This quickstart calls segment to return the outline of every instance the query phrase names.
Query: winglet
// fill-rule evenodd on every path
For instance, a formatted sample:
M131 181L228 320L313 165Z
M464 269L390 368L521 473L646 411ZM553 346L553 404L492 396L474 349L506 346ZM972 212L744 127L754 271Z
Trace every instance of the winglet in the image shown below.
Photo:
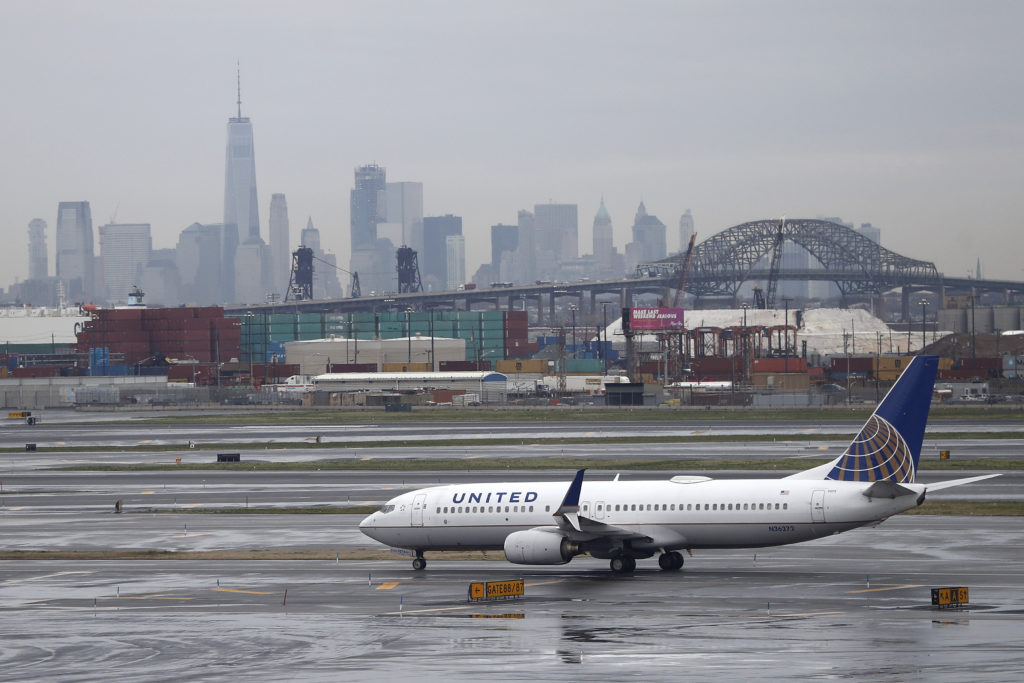
M579 501L585 469L586 468L578 470L561 504L554 514L556 516L560 516L566 519L576 530L580 529L577 514L579 510Z
M578 470L559 508L558 512L569 511L568 508L572 508L578 510L583 478L586 468Z

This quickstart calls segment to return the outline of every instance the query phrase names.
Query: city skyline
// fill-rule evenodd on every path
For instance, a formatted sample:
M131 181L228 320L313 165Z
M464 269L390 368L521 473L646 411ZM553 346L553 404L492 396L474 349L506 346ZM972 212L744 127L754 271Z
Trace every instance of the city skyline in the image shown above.
M235 115L235 63L240 60L246 76L246 113L259 122L261 154L256 176L266 195L284 193L296 216L312 216L339 264L351 262L347 195L353 169L375 161L399 178L423 184L423 214L463 216L467 275L490 259L489 226L515 223L518 211L546 201L578 205L580 254L591 251L591 224L603 195L620 252L631 239L632 215L641 201L668 226L668 251L677 250L678 218L691 208L700 241L737 223L768 217L838 215L884 228L886 246L907 256L930 260L950 276L971 273L980 256L985 277L1024 278L1012 251L1000 248L1016 231L1016 189L1024 180L1019 116L1020 73L1003 68L1024 56L1012 31L1023 11L1012 3L924 3L874 4L645 3L628 8L611 2L480 6L447 2L436 11L384 3L384 8L307 3L290 12L266 6L248 16L246 32L225 31L240 11L231 1L203 13L191 2L146 9L110 2L116 26L165 25L144 43L129 30L125 39L139 51L140 60L123 61L124 49L104 49L113 29L71 2L40 9L16 4L3 31L11 107L2 113L6 148L20 162L3 171L11 197L0 210L6 235L20 245L0 258L11 283L29 276L23 248L25 226L36 217L56 226L54 208L62 201L89 200L98 225L116 214L118 222L151 224L154 248L172 247L185 226L222 221L223 118ZM15 57L35 40L48 35L61 47L27 63ZM187 26L197 34L198 50L178 51L172 28ZM276 31L282 44L310 47L270 56L260 49ZM372 104L338 106L353 89L365 93ZM522 39L534 48L515 60L504 59ZM369 61L361 54L371 47L388 58ZM56 263L53 231L47 241L50 263ZM329 125L310 112L330 110Z

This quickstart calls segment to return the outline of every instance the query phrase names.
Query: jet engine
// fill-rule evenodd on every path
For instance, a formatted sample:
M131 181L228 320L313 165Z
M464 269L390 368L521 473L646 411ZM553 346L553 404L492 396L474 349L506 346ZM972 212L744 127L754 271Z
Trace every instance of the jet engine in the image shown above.
M558 531L554 529L550 530L536 528L517 532L508 535L504 543L504 552L509 562L520 564L565 564L575 555L579 553L578 547Z

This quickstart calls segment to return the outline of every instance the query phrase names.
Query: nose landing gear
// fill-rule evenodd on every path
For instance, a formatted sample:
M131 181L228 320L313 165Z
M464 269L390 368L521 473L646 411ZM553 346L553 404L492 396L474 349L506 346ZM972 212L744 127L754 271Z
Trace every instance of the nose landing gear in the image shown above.
M418 571L426 568L426 561L423 555L422 551L417 551L416 556L412 563L413 569Z

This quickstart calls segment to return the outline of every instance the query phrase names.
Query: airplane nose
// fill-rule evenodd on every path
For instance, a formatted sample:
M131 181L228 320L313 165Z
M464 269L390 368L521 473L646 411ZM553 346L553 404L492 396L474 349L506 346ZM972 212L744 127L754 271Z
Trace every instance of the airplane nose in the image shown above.
M370 531L375 528L375 519L378 513L373 513L362 520L359 525L360 530L365 534L370 535Z

